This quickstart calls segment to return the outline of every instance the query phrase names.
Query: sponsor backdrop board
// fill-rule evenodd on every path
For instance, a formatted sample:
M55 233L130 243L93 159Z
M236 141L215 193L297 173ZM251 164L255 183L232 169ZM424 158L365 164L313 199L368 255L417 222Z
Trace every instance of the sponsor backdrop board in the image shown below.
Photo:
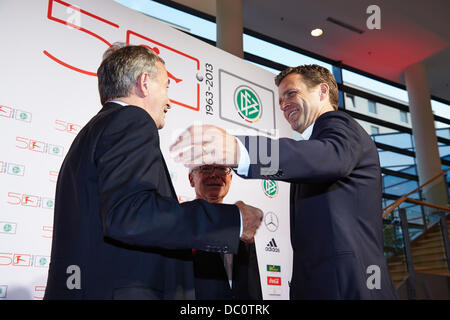
M2 0L0 4L0 26L3 46L0 55L0 186L0 299L42 299L44 295L51 249L55 187L60 166L76 134L101 108L97 88L96 71L108 46L117 41L148 46L165 60L171 82L169 92L172 108L166 116L166 125L160 132L161 146L180 202L194 199L195 194L188 181L188 170L171 159L168 150L176 135L191 124L209 123L223 127L233 134L263 134L267 136L290 136L290 130L277 107L277 93L272 74L160 22L109 0L90 1L86 0L34 0ZM231 203L241 200L264 210L264 222L255 237L264 299L288 299L292 256L289 233L289 185L268 180L244 180L234 174L232 185L224 202Z

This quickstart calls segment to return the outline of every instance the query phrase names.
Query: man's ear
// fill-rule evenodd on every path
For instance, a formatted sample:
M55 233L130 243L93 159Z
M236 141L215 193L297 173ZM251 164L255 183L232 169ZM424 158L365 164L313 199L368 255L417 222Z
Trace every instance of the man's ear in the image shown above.
M194 179L193 178L192 173L189 173L188 177L190 182L191 187L195 187Z
M138 76L135 87L136 89L136 94L140 97L142 98L147 96L149 93L149 83L150 79L148 73L144 72Z
M328 97L329 95L329 86L325 83L321 83L319 84L320 94L320 101L322 101Z

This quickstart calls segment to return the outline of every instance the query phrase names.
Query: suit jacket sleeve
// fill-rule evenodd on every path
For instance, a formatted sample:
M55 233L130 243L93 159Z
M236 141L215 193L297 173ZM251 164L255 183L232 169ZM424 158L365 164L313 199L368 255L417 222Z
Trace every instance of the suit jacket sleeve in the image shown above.
M98 186L100 215L104 236L130 245L156 247L168 249L181 249L194 248L207 251L237 252L239 241L239 211L236 206L211 204L203 200L196 200L180 204L174 196L163 196L157 191L161 176L163 158L160 151L158 131L152 118L141 108L128 106L112 116L98 141L94 158L98 173Z
M343 115L331 112L323 115L316 121L311 139L298 141L287 138L276 140L263 137L245 136L239 136L249 152L251 163L249 169L248 178L270 179L291 182L316 183L332 182L349 175L356 166L360 160L362 148L360 142L359 131L354 121ZM269 158L271 163L267 164Z

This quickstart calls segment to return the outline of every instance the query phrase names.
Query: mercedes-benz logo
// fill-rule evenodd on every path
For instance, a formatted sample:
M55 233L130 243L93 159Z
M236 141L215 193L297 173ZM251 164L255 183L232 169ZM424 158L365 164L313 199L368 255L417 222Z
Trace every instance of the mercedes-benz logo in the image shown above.
M267 212L264 217L264 223L266 227L269 231L274 232L278 229L279 223L279 222L278 218L276 214L272 212Z

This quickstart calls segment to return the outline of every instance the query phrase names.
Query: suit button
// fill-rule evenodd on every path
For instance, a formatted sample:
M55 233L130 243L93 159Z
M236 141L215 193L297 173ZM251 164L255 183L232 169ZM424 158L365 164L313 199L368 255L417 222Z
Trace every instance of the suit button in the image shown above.
M228 253L229 251L229 250L228 246L224 246L222 251L224 252L222 253Z

